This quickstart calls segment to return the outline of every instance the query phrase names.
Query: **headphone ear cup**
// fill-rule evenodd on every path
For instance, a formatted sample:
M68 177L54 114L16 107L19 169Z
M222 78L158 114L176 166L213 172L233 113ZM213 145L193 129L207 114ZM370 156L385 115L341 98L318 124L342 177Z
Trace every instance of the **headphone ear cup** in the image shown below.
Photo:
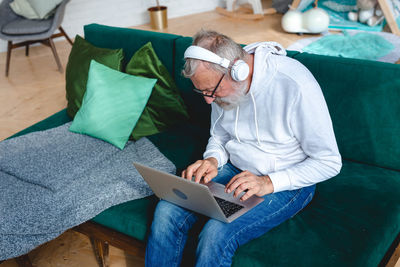
M238 81L238 82L243 81L248 77L249 73L249 67L247 63L242 60L237 60L234 64L231 69L231 76L233 80Z

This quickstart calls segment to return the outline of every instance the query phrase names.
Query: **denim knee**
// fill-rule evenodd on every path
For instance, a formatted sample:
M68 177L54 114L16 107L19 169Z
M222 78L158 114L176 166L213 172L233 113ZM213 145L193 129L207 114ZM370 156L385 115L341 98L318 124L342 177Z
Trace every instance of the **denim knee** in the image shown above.
M232 258L235 252L239 245L233 237L232 239L232 234L225 231L225 223L215 220L211 219L204 227L199 237L199 241L197 249L196 254L197 261L196 266L231 266Z
M191 226L196 220L196 216L191 212L168 202L160 200L156 208L149 238L147 244L145 261L147 266L179 266L182 256L184 246L186 241L187 233Z
M169 202L161 200L157 205L156 209L154 213L154 217L152 225L152 231L157 231L157 233L165 234L166 235L171 232L180 231L187 232L195 221L197 220L197 216L192 212L185 209Z
M159 230L164 230L171 224L171 220L174 218L169 215L173 213L173 208L171 204L167 202L163 201L160 201L157 205L154 213L154 217L152 225L152 231L157 230L155 233L159 233ZM163 231L162 231L160 232L165 232Z

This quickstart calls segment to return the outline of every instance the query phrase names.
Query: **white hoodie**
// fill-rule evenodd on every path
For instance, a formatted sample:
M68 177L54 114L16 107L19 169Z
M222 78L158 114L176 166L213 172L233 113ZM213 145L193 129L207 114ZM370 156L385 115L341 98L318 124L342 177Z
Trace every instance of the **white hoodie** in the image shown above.
M263 42L249 45L244 48L250 54L255 53L252 83L245 99L236 109L224 110L216 104L212 103L210 138L203 158L215 157L218 161L218 167L222 166L230 160L233 165L242 170L247 170L257 175L269 175L274 187L274 192L292 190L311 185L328 179L338 174L342 165L334 134L331 120L326 103L318 83L309 71L299 62L286 56L286 52L279 44L271 42Z

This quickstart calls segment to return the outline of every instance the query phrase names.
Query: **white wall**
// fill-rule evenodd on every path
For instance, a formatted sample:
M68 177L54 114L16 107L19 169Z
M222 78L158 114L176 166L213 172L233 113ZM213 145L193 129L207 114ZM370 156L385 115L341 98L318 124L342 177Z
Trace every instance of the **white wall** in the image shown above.
M77 34L83 35L83 26L92 23L97 23L112 26L127 27L149 23L148 7L156 5L156 0L72 0L67 4L65 16L62 25L67 34L72 38ZM160 5L164 5L168 7L168 18L172 18L212 10L219 4L222 4L222 0L160 0ZM6 41L0 40L0 52L6 51L7 44Z

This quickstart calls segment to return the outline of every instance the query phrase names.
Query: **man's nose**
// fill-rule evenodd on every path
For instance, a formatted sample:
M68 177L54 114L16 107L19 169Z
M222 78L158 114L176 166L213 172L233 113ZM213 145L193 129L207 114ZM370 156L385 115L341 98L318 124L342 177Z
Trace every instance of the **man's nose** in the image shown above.
M215 99L216 98L208 97L204 97L205 100L207 104L211 104Z

